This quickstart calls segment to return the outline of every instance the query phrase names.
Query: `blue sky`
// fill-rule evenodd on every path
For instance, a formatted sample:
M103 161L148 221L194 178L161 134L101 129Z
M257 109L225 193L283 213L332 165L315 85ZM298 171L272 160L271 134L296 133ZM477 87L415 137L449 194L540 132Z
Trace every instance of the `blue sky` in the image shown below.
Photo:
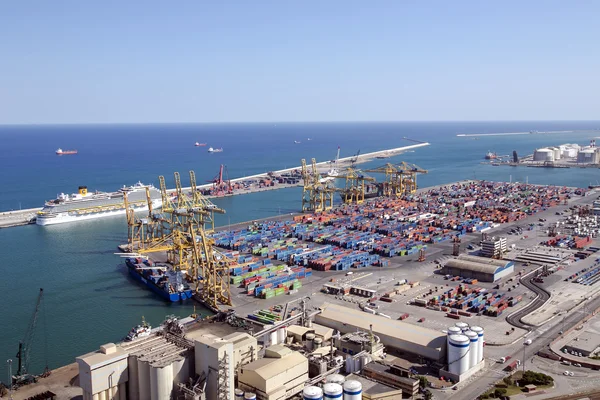
M525 120L563 120L598 119L600 84L599 24L600 1L428 1L420 0L336 1L152 1L33 1L0 1L0 123L227 122L282 121Z

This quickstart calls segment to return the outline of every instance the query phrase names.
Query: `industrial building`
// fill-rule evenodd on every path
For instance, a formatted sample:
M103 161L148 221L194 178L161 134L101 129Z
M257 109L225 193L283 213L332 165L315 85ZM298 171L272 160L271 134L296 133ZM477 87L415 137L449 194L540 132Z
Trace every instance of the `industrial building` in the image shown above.
M241 389L255 393L257 398L261 400L284 400L293 395L299 393L303 390L305 382L308 381L308 359L300 353L281 345L275 345L266 349L265 357L245 365L241 369L238 375L238 384Z
M483 282L494 282L514 272L514 262L510 261L490 259L489 258L465 255L461 255L456 259L449 260L444 266L442 270L443 273L455 276L460 276L464 278L469 278L476 279Z
M401 352L417 355L433 361L440 361L445 357L446 339L444 335L436 331L395 320L390 319L375 315L366 316L364 312L339 305L327 303L321 307L322 312L315 317L316 322L337 330L342 333L349 333L361 330L368 333L372 326L372 333L381 339L383 345Z
M535 150L534 153L533 157L533 161L544 162L551 162L555 161L554 152L555 151L549 148L541 148Z
M484 257L493 258L501 258L508 250L507 246L507 242L506 238L502 237L492 237L491 239L483 240L482 243L482 248L481 253Z
M566 349L568 353L572 354L574 353L578 355L581 353L581 356L586 357L597 354L599 349L600 343L600 335L597 333L589 331L585 331L573 340L568 343L562 350Z

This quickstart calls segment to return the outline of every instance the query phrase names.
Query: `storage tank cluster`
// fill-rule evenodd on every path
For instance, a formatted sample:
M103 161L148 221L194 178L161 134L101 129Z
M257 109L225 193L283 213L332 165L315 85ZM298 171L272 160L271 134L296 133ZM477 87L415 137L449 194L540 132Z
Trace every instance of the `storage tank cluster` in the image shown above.
M234 390L234 396L235 400L256 400L257 398L256 394L252 392L244 392L241 388L240 390L239 388Z
M264 336L264 340L267 346L275 345L280 344L285 344L287 336L287 327L282 327L269 333ZM272 328L276 325L270 325L269 328Z
M476 326L469 327L469 325L463 322L458 322L447 329L447 350L448 372L457 375L462 375L471 368L479 364L483 359L483 352L484 332L483 328Z
M180 356L174 359L171 363L155 362L153 358L142 355L138 356L135 353L130 355L128 360L129 374L129 397L136 398L159 399L166 399L170 398L174 387L177 383L187 382L191 374L192 368L190 358L185 356Z
M303 400L362 400L362 384L358 381L352 380L344 381L344 377L338 374L334 374L326 378L326 383L324 384L322 389L316 386L309 386L304 388L302 394Z

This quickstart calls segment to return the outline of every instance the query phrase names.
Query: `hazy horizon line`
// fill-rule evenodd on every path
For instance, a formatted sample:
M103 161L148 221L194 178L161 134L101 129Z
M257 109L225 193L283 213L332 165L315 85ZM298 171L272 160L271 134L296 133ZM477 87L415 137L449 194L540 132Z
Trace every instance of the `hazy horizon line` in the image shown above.
M514 120L358 120L354 121L350 120L314 121L240 121L236 122L232 121L218 121L202 122L198 121L188 122L70 122L28 123L24 122L18 123L0 123L0 127L23 126L71 126L94 125L240 125L259 124L263 125L270 124L340 124L395 123L492 123L531 122L561 122L565 123L574 122L600 122L600 119L575 119L571 120L567 119L540 120L532 119L516 119Z

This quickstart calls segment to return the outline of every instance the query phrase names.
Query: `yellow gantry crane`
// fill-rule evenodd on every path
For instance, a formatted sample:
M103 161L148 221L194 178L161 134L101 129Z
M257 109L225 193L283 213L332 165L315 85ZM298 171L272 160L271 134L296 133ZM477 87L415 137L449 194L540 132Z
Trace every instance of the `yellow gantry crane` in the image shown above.
M402 195L404 191L403 186L401 173L398 167L390 163L386 163L385 165L379 167L366 170L365 172L380 173L385 175L385 180L382 184L382 191L383 196L392 197L398 197Z
M421 168L414 164L408 163L404 161L397 165L397 167L400 172L402 176L402 182L403 192L407 194L414 194L417 189L417 174L426 174L429 172Z
M302 199L302 211L307 211L318 212L332 209L333 205L334 197L336 190L333 177L323 177L319 174L314 157L311 161L311 170L309 171L305 159L302 159L303 196Z
M347 168L345 173L339 174L334 177L337 179L345 179L345 188L340 190L344 203L355 204L359 204L363 203L365 199L366 187L365 182L375 182L374 178L366 175L360 170L349 167Z
M149 190L146 191L149 210L148 218L142 219L136 218L126 198L125 201L130 251L141 254L163 251L167 253L167 261L177 270L185 271L189 279L195 283L195 290L209 307L218 310L220 304L231 305L231 299L229 283L229 266L232 261L213 249L214 240L207 235L214 230L214 213L226 213L207 199L198 190L194 171L190 171L191 192L187 193L182 187L179 173L175 172L175 193L172 197L167 191L164 176L159 176L162 208L160 213L154 213Z

